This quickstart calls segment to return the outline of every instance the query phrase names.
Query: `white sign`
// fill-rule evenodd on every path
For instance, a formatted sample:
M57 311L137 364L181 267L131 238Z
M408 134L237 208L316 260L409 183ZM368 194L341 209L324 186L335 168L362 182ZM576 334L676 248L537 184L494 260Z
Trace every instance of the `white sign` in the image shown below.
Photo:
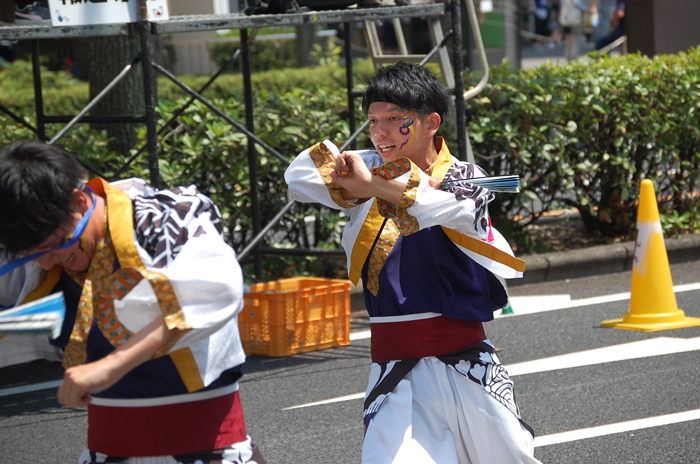
M51 13L51 19L53 27L60 26L93 25L123 23L129 23L137 21L137 0L49 0L49 6ZM146 0L148 21L157 21L169 19L167 0Z
M480 3L480 12L483 13L488 13L493 11L493 4L492 0L481 0Z

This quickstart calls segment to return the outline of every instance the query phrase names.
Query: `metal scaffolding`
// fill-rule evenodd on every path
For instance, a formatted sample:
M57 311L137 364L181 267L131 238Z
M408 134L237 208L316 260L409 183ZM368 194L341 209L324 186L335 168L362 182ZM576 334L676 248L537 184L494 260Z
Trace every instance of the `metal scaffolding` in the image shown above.
M286 166L290 162L286 158L254 134L251 76L252 71L249 46L257 29L264 27L344 23L344 34L349 126L352 137L340 148L354 147L354 140L366 126L356 129L354 99L362 94L354 90L352 51L350 45L350 30L353 23L408 18L439 19L446 15L448 8L452 18L452 30L426 57L425 62L451 39L455 87L454 88L458 135L458 159L467 160L468 147L464 97L464 87L462 49L461 8L459 0L448 0L444 3L436 4L278 14L247 15L243 14L173 16L167 21L148 22L144 19L128 24L57 27L41 23L34 25L0 25L0 40L31 40L36 119L36 127L0 104L0 111L32 130L40 140L46 141L46 123L66 123L65 127L48 142L55 143L77 123L105 122L110 123L144 123L147 129L146 143L114 175L119 176L144 150L148 150L148 164L151 184L158 189L160 185L158 162L158 136L196 99L248 137L249 172L252 198L253 240L239 254L239 262L252 252L255 260L255 275L262 276L262 254L280 254L280 250L259 246L265 234L273 227L294 204L292 199L264 229L260 222L257 185L257 144ZM42 39L77 38L118 35L139 37L141 50L105 88L76 116L44 114L39 56L39 44ZM224 29L241 29L240 49L198 90L192 89L167 70L152 60L150 36L179 32L214 31ZM139 63L143 70L145 115L86 116L87 112L127 74ZM242 62L246 115L245 124L236 121L200 94L231 64L240 58ZM182 107L159 129L157 125L155 106L156 82L153 76L154 71L164 75L191 96L190 100ZM319 250L298 250L284 250L284 254L305 255L319 254ZM94 174L102 174L84 163ZM343 254L339 249L334 254Z

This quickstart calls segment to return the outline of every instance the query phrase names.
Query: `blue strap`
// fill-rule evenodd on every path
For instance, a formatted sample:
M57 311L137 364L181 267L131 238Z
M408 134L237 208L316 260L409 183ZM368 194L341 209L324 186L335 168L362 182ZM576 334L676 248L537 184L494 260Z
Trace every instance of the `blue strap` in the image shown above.
M86 188L93 194L93 200L89 209L77 225L72 235L72 238L57 248L35 253L9 262L0 267L0 277L22 266L27 263L40 257L48 253L63 249L69 248L78 242L83 233L86 226L96 206L96 197L93 190L89 187Z

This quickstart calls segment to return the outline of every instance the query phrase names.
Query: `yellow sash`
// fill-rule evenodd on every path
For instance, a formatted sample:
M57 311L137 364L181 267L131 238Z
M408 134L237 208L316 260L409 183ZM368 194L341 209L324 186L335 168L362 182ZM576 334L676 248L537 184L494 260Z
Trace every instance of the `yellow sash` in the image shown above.
M98 194L105 197L107 204L109 230L117 257L122 268L146 269L138 254L135 242L132 205L130 197L112 186L102 178L95 178L86 184ZM202 389L204 385L197 364L189 347L169 353L185 385L190 392ZM59 280L62 270L61 266L54 266L46 275L40 285L28 295L24 302L32 301L41 297L48 295Z
M362 268L367 259L368 255L384 219L380 214L375 199L359 233L351 254L349 276L354 285L358 284ZM442 227L447 236L456 244L484 257L507 266L519 272L524 272L525 262L487 243L448 228ZM437 145L438 155L431 168L431 176L443 179L453 163L451 155L443 139L439 136Z

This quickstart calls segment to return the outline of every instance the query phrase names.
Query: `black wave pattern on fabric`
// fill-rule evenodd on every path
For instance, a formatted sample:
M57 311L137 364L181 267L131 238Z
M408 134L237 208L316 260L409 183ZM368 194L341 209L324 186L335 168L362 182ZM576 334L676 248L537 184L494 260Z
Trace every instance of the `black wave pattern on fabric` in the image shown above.
M490 395L514 414L525 428L534 436L534 431L522 418L517 403L514 390L514 383L509 377L505 368L500 362L494 348L490 344L482 342L459 352L438 357L442 362L453 367L456 371L472 381L482 386Z
M413 369L420 359L408 359L410 360L390 361L377 362L381 369L379 378L366 397L364 403L364 408L363 421L366 429L372 419L376 414L380 407L402 379Z
M210 222L214 225L219 234L224 230L219 210L209 198L199 193L194 186L156 192L155 196L139 196L134 199L134 209L133 213L138 244L153 258L153 267L158 268L164 268L173 261L189 238L188 226L191 221L203 215L208 213ZM206 232L201 226L192 234L196 237Z
M495 194L480 186L466 182L446 184L444 190L455 195L456 199L461 201L469 198L475 202L475 212L474 228L484 233L488 233L488 221L486 217L486 205L495 199ZM471 179L477 177L477 172L480 176L486 176L486 172L478 166L470 163L455 163L450 167L442 182L464 179Z

